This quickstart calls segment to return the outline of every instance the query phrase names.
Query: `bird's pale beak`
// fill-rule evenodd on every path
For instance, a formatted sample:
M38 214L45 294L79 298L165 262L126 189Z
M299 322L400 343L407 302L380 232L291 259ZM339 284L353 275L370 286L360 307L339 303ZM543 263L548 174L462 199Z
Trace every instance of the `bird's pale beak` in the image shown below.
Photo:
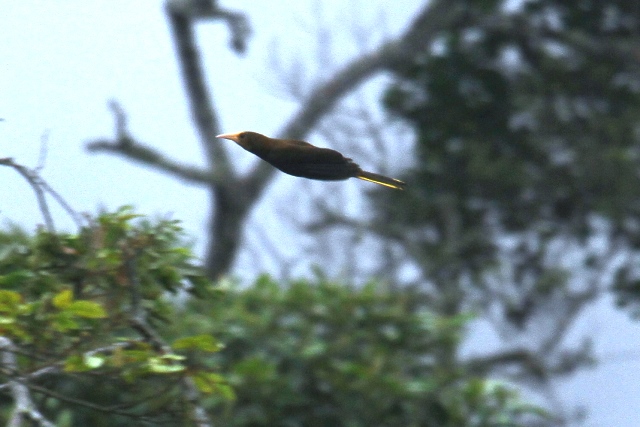
M239 136L240 132L236 133L230 133L217 135L216 137L219 138L231 140L237 143L239 139Z

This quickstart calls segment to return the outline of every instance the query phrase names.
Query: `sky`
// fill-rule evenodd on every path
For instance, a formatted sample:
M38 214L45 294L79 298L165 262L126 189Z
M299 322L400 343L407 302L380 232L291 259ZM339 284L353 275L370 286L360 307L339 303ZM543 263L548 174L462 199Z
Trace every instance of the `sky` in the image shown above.
M0 157L10 157L27 166L37 166L43 137L46 141L46 163L41 175L78 211L95 213L98 208L112 209L132 203L139 212L180 219L188 233L200 244L207 218L208 198L203 190L113 156L88 154L83 147L89 140L114 137L113 117L107 107L108 100L116 99L127 112L132 136L187 164L203 164L200 148L190 118L161 1L93 0L26 0L16 1L0 0L0 26L3 38L0 50L0 125ZM275 45L288 62L309 53L315 30L311 13L320 2L327 23L353 24L354 18L376 22L377 11L384 11L390 35L401 30L421 3L416 0L405 0L399 8L398 3L381 0L360 2L361 8L350 14L350 1L272 1L267 4L250 0L221 1L222 6L246 12L254 30L247 55L239 57L228 48L228 31L222 23L201 23L196 30L214 100L225 132L249 129L274 135L295 110L297 104L284 96L267 60ZM628 321L626 314L611 309L613 301L603 300L588 309L574 328L572 339L579 340L586 332L594 337L596 354L603 357L603 364L557 383L557 393L565 409L570 411L577 405L585 405L590 412L584 426L635 426L640 418L640 352L637 339L640 325ZM30 229L43 221L29 186L12 169L0 168L0 223L15 222ZM279 204L292 189L292 177L279 177L252 214L268 219L271 236L287 232L283 225L270 220L278 215ZM340 61L354 52L335 34L334 54ZM73 224L59 208L52 209L57 227L73 231ZM473 335L467 344L469 351L487 346L487 337L480 333ZM239 165L249 164L250 157L238 150ZM252 262L246 252L239 261L240 268ZM293 257L297 241L292 242Z

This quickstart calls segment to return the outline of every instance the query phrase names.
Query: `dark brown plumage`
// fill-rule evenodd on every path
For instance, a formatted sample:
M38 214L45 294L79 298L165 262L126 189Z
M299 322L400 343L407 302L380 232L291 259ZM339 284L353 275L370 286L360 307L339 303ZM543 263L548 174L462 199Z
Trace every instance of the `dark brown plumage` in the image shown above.
M399 180L363 170L349 158L345 157L337 151L330 149L317 147L304 141L295 140L270 138L258 133L245 131L240 133L218 135L217 137L232 140L246 150L256 155L283 172L296 176L319 180L344 180L350 178L357 178L395 189L404 189L405 183Z

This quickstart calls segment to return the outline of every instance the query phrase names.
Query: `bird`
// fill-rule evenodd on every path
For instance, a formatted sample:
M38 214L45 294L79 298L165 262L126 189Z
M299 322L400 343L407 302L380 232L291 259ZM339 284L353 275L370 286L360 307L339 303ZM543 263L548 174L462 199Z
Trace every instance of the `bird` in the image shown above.
M390 188L402 190L407 186L403 181L363 170L352 159L345 157L339 152L335 150L315 146L305 141L288 139L281 139L271 138L256 132L244 131L240 132L220 134L217 138L227 139L235 142L243 148L259 157L281 171L290 175L311 179L328 181L345 180L349 178L356 178L375 183Z

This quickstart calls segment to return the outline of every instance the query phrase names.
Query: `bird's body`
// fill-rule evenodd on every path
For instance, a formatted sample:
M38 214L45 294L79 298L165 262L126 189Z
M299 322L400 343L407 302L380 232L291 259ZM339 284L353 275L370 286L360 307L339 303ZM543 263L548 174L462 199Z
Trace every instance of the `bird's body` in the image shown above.
M395 189L404 189L405 183L396 179L373 173L364 171L354 162L337 151L330 149L317 147L305 141L272 138L253 132L241 132L233 134L222 134L217 137L234 141L244 149L256 155L281 171L294 176L302 177L319 180L344 180L352 177L372 182Z

